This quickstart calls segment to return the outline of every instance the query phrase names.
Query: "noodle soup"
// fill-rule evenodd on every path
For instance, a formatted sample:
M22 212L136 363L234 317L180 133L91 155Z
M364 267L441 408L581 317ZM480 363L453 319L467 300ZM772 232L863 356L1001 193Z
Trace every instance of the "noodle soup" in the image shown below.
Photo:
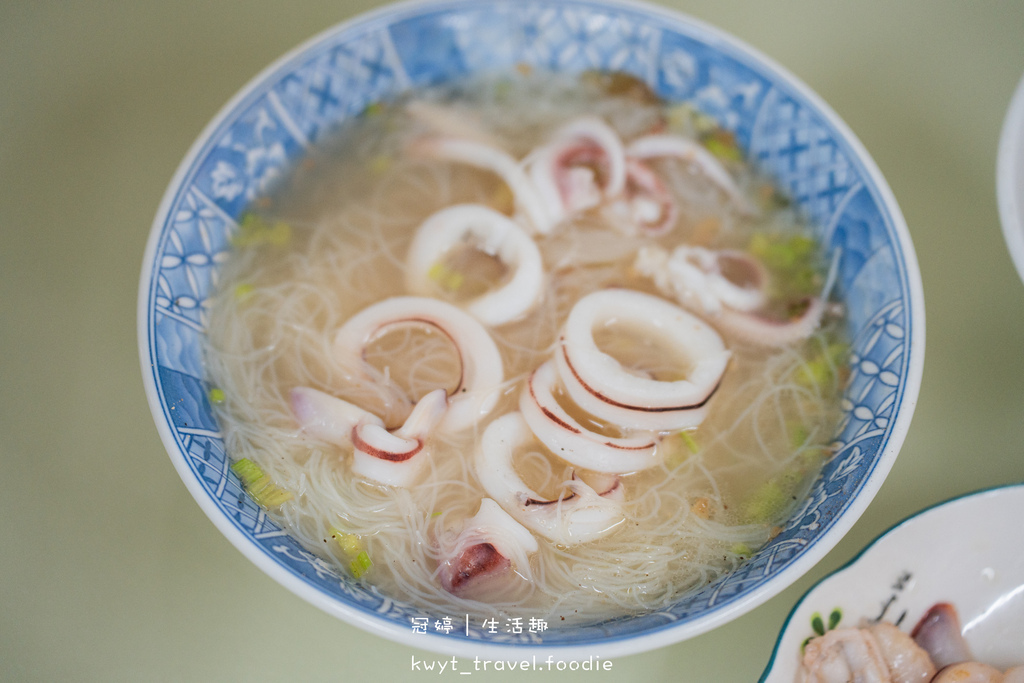
M589 74L580 81L520 74L415 94L399 102L372 106L330 142L310 152L275 189L250 207L222 273L209 327L207 375L224 397L218 414L231 460L253 468L244 480L260 482L255 497L295 538L345 572L433 613L541 618L554 627L658 610L735 568L775 534L830 454L847 351L839 304L829 301L829 268L804 221L776 189L747 163L729 135L689 106L665 104L624 76ZM699 415L681 428L657 422L623 424L586 406L568 381L570 317L586 297L625 292L625 304L658 300L721 339L724 370L697 404L685 406ZM338 332L375 305L409 296L417 234L430 219L455 206L487 208L519 226L539 252L543 286L509 320L488 320L497 305L474 310L473 303L516 280L527 257L506 257L479 235L464 236L427 261L415 293L475 316L500 356L501 378L474 404L479 420L455 430L447 422L468 374L459 340L432 324L390 325L347 359L339 356ZM557 526L551 538L527 526L531 512L497 500L513 524L534 538L536 549L513 559L479 541L506 561L477 582L467 568L488 563L464 558L455 582L450 574L468 523L490 497L487 434L518 419L540 377L552 376L549 404L539 407L559 428L574 424L618 444L651 438L642 467L598 472L561 457L530 432L509 454L510 466ZM401 485L386 484L354 469L353 440L324 438L304 423L293 398L296 387L323 393L375 417L380 430L399 435L411 412L443 388L448 411L422 440L421 471ZM706 362L675 333L642 324L617 325L598 314L590 329L596 349L642 383L682 384ZM615 520L586 539L564 533L570 506L587 499L584 490L615 503ZM607 191L618 168L602 156L601 133L575 133L587 142L573 147L564 136L586 126L612 131L627 152L625 179L617 193ZM501 164L471 160L436 143L440 140L501 152L531 174L503 176ZM541 179L553 177L557 212L524 199L521 192L551 193ZM617 403L597 392L595 405Z

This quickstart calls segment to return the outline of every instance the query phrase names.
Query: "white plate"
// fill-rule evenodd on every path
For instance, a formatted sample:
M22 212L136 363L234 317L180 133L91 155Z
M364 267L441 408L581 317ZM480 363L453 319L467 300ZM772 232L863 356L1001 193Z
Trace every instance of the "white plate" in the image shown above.
M1020 276L1024 280L1024 78L1018 85L1013 96L1004 121L998 149L997 168L997 195L999 211L1004 235L1010 254Z
M909 632L928 608L939 602L951 602L958 610L965 637L977 659L1004 669L1024 661L1024 483L967 495L932 507L902 522L879 537L847 565L818 583L797 603L784 626L761 680L768 683L792 683L795 679L802 643L816 632L811 624L817 613L827 628L834 610L842 613L837 627L858 626L862 621L883 618Z

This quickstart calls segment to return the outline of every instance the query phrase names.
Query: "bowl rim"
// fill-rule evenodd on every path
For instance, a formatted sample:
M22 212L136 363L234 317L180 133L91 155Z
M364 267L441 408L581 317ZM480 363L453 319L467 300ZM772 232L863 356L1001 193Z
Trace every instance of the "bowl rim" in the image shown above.
M1017 196L1024 185L1024 77L1021 77L1016 86L1003 121L998 145L996 169L996 182L997 202L1003 234L1009 253L1020 278L1024 281L1024 197Z
M643 631L585 643L555 645L464 641L433 633L417 634L378 619L318 590L272 560L227 518L190 471L164 411L151 368L157 364L150 348L149 296L153 285L154 261L165 224L180 187L215 134L239 107L271 78L309 50L332 37L380 22L412 17L426 11L435 12L481 5L515 4L507 0L406 0L375 8L328 27L280 56L244 84L202 129L173 174L152 223L143 258L137 308L137 334L145 392L160 438L186 488L218 530L249 560L278 583L311 604L349 624L403 645L460 656L507 656L510 651L552 654L561 660L588 656L600 645L603 657L625 656L664 647L710 631L754 609L784 590L821 560L848 532L876 495L892 467L906 437L917 402L923 371L925 344L925 317L923 289L919 267L906 221L892 191L876 163L851 129L822 98L791 72L744 41L691 15L638 0L561 0L562 4L636 12L700 33L705 42L745 58L804 99L847 144L865 174L872 193L892 222L893 251L900 254L907 285L908 328L912 331L901 406L888 431L888 437L874 465L854 499L829 529L786 567L762 585L700 617Z
M796 614L807 600L822 586L853 568L876 546L892 533L918 521L938 509L953 505L962 504L972 499L987 497L1018 489L1024 492L1024 481L1001 484L965 492L933 503L908 515L885 529L872 539L845 563L814 582L793 605L780 628L769 659L757 683L766 683L776 664L780 648Z

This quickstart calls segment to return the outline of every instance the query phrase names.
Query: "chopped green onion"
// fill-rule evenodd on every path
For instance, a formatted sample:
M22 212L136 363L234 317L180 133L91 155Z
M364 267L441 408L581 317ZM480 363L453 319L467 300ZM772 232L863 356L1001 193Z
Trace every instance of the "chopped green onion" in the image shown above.
M265 474L258 479L252 482L247 488L248 491L253 498L258 501L262 499L262 497L271 491L274 484L272 479L267 475Z
M690 452L694 454L698 453L700 449L696 441L689 431L681 431L678 435L680 439Z
M790 432L791 436L791 444L795 450L806 444L810 434L806 426L798 423L791 426Z
M660 448L668 448L665 463L669 469L674 469L683 463L690 455L699 453L700 448L696 441L689 431L680 431L664 439Z
M244 458L231 465L231 468L240 479L245 486L249 485L253 482L264 476L262 470L254 463L248 459Z
M240 248L268 244L276 246L282 246L290 240L291 230L287 223L279 221L271 225L258 215L250 212L245 214L240 221L237 232L232 239L233 246Z
M832 370L827 360L823 357L819 357L809 361L799 369L795 378L798 384L808 387L820 387L826 385L832 376Z
M795 468L770 479L759 487L746 502L743 510L744 520L748 523L766 523L779 518L792 502L794 495L801 480L801 472Z
M733 133L724 129L720 128L704 136L701 142L714 156L724 161L734 161L738 162L743 160L743 154L736 141Z
M230 466L242 482L245 489L256 503L268 509L275 508L294 497L291 493L279 487L254 463L247 459L242 459Z
M437 517L444 513L442 512L444 511L436 511L431 514L432 519L433 517Z
M350 558L355 558L363 551L363 547L359 537L357 535L343 532L332 526L330 532L345 555Z
M748 247L749 252L756 257L772 272L771 285L771 297L781 301L791 301L818 294L823 283L822 258L817 242L807 234L759 233L753 236Z
M836 371L842 367L848 353L848 344L835 342L830 344L809 360L797 372L795 379L799 384L809 387L817 387L826 386L836 379Z
M748 557L753 554L751 548L747 544L740 542L734 544L731 548L731 552L736 555Z
M285 222L278 222L272 227L269 239L270 243L276 246L282 246L290 240L291 229Z
M428 271L428 277L447 291L455 291L459 289L464 282L464 275L448 268L442 262L436 262Z
M289 500L293 499L292 493L271 483L263 491L257 502L266 508L273 509L278 507Z
M788 423L791 447L799 453L799 459L792 469L792 474L785 475L797 480L809 473L815 471L831 453L831 447L817 443L815 439L816 433L811 431L806 425L800 422L793 421Z
M702 137L713 133L721 128L714 118L702 112L689 103L681 103L667 109L666 122L670 130L679 134Z
M745 519L750 522L764 523L778 516L786 506L786 495L777 481L771 480L760 487L756 493L747 502L745 508Z
M384 173L390 169L393 163L393 159L387 155L381 154L373 157L369 162L369 167L372 173L379 175Z
M360 578L372 567L372 563L366 551L361 551L357 556L350 564L350 569L355 578Z
M254 285L246 283L242 283L237 285L234 289L234 295L236 299L243 299L250 294L254 289Z
M253 499L258 501L267 487L273 485L273 483L270 477L264 474L250 483L246 485L246 490L253 498Z
M382 102L378 102L374 102L366 106L363 111L361 115L369 117L379 115L385 110L385 106Z
M220 404L224 402L226 397L224 391L219 388L214 387L209 390L208 395L209 401L214 404Z
M512 88L512 84L510 80L506 79L503 79L496 82L494 88L494 96L497 102L501 103L508 100L511 94Z

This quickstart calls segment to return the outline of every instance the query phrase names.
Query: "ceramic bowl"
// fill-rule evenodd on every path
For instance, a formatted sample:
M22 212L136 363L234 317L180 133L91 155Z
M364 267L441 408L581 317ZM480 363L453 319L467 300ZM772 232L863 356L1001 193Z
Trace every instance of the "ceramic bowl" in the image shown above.
M1024 663L1024 557L1019 549L1020 521L1024 516L1024 485L1018 484L966 495L940 504L908 518L880 536L847 565L821 581L804 595L789 615L761 681L767 683L794 683L803 641L827 628L859 626L864 621L885 620L909 632L930 607L942 601L954 605L960 617L963 633L975 658L1001 669Z
M677 642L734 619L788 586L834 546L869 504L890 469L907 432L916 401L923 365L924 327L922 290L913 248L897 203L873 161L844 123L811 90L767 58L720 31L692 19L651 6L587 0L478 0L393 5L337 26L281 58L238 93L201 134L176 173L159 208L145 254L139 295L138 328L143 375L155 422L177 471L205 513L239 550L282 585L331 614L374 633L424 649L469 656L507 653L507 648L570 657L595 653L616 657ZM424 614L397 595L384 595L343 575L298 545L240 491L208 400L202 353L207 306L238 218L249 201L309 147L370 104L418 86L454 80L481 71L509 70L520 64L571 74L593 69L625 71L642 79L666 100L690 102L730 130L752 159L779 182L818 226L828 251L841 250L837 288L846 303L853 354L841 421L835 434L836 453L780 534L738 570L690 594L663 611L538 634L488 633L474 624L445 633L416 633L411 620L446 616Z
M998 206L1004 237L1012 259L1020 277L1024 280L1024 78L1021 79L1015 91L1004 119L998 148L997 163L997 194Z

